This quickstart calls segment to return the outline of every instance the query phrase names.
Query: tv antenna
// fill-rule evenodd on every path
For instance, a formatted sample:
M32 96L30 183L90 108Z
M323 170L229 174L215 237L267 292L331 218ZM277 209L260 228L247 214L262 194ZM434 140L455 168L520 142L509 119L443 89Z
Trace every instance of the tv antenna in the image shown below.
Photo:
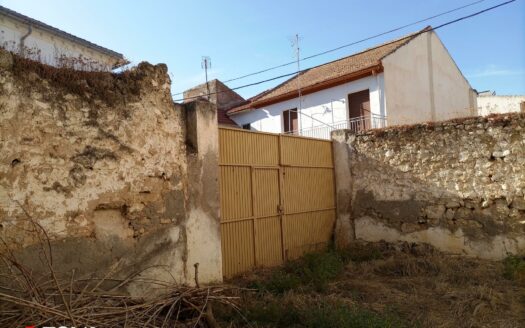
M302 105L302 99L300 77L300 71L301 73L300 66L300 38L299 34L295 34L294 38L291 41L291 45L293 49L294 47L296 57L297 65L297 85L298 93L299 105L298 109L300 112Z
M211 58L208 56L202 56L201 67L202 68L205 70L205 77L207 92L207 97L209 101L210 95L210 91L208 81L208 69L211 69Z

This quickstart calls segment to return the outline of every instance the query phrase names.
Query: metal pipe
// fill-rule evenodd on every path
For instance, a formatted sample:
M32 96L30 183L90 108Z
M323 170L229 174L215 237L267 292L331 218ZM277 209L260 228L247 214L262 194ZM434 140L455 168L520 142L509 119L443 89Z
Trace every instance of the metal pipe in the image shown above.
M32 34L32 26L30 25L28 25L28 32L20 38L20 44L19 42L20 51L19 51L22 56L24 54L25 46L25 41L28 36Z

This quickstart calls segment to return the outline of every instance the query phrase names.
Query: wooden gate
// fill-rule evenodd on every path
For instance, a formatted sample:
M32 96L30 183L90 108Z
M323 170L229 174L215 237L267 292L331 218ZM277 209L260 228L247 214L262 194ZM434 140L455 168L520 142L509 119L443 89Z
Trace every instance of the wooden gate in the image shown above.
M335 221L335 197L332 146L330 141L293 136L248 131L239 129L219 128L222 250L224 276L229 277L262 266L276 266L289 259L297 258L306 252L324 248L331 238Z

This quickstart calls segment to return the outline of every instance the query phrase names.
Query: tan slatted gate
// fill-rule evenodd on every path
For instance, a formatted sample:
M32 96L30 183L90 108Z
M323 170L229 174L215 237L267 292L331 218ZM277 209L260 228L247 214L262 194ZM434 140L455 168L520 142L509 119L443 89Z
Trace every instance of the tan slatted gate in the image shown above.
M230 277L260 266L276 266L288 259L294 259L307 252L325 247L331 238L335 217L334 179L332 150L331 141L226 128L219 128L220 154L221 216L223 271L225 277Z

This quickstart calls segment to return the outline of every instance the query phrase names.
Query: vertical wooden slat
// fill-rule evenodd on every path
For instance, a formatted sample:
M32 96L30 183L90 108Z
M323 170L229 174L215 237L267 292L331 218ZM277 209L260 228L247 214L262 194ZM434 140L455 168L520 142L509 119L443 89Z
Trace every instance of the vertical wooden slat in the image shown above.
M252 221L253 221L252 225L253 231L252 229L254 243L253 243L254 265L256 266L258 265L257 256L257 220L255 216L255 188L254 173L254 169L251 165L250 169L250 173L251 185L250 192L252 203L251 209Z
M279 135L278 141L279 157L279 215L280 231L282 246L282 260L287 261L286 251L287 247L287 241L285 235L285 230L284 219L285 221L284 210L285 203L284 196L284 168L282 167L283 163L283 144L282 146L283 135Z

